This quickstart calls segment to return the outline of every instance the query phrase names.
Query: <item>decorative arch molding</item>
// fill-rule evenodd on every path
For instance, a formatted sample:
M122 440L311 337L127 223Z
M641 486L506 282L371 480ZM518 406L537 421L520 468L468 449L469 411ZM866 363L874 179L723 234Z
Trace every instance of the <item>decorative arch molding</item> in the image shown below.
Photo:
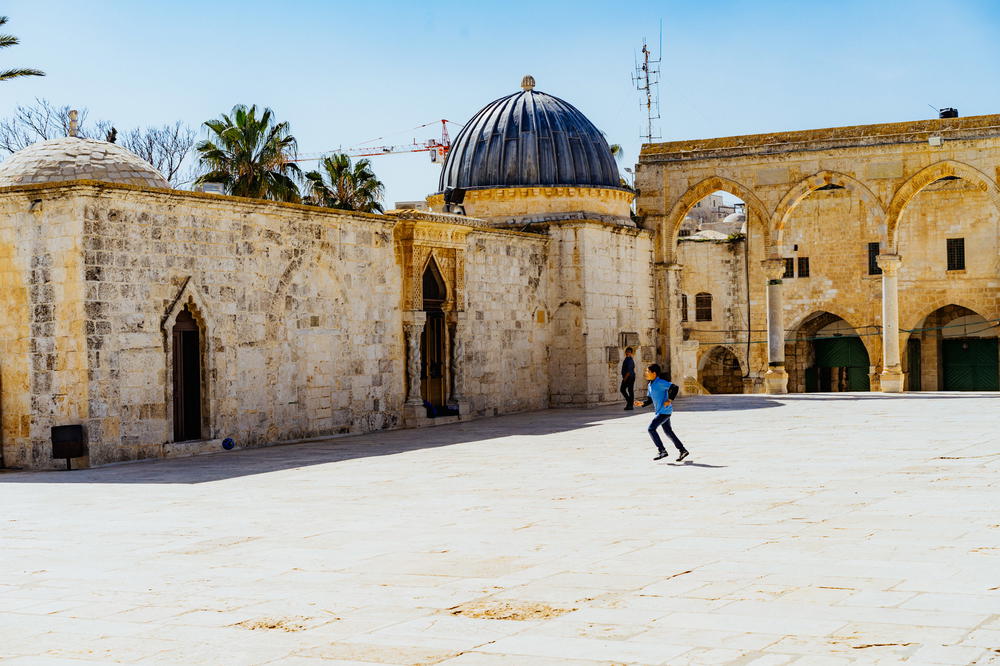
M944 160L930 165L915 173L897 189L887 209L887 247L895 250L897 243L896 235L903 210L918 193L931 184L945 177L955 177L975 183L978 189L987 195L1000 212L1000 188L994 180L973 166L953 160Z
M165 314L162 325L166 377L172 377L174 370L174 352L172 342L173 328L180 313L186 308L198 324L200 330L201 360L201 400L202 405L201 428L203 441L216 437L216 415L218 414L214 381L216 374L216 346L213 336L217 331L213 315L192 277L188 275L177 296ZM173 411L170 407L174 402L174 385L172 380L164 383L166 412L166 433L167 441L173 441L174 425Z
M795 325L787 327L785 333L788 334L794 333L799 331L810 322L824 315L829 315L833 317L841 319L857 332L858 328L851 320L841 312L825 308L813 310L801 317L796 321Z
M188 306L191 313L206 332L206 339L208 330L214 330L214 322L212 318L211 311L207 306L200 291L196 286L193 280L193 276L188 276L171 306L165 314L161 326L164 331L169 333L173 327L179 314Z
M706 349L701 354L698 360L697 369L700 376L711 356L720 348L730 352L737 361L741 372L743 376L748 376L748 369L746 365L746 359L740 356L745 353L745 348L741 350L736 348L733 344L716 344L709 346L706 345Z
M423 277L429 269L445 295L443 306L448 310L454 305L453 301L455 289L453 284L449 284L449 281L444 271L442 270L440 261L436 258L437 250L431 249L423 262L420 271L422 297L426 299L426 294L423 293Z
M977 308L963 302L958 302L953 298L942 297L927 304L920 310L921 314L915 316L909 317L908 325L901 325L901 334L905 334L910 335L909 331L921 327L927 318L941 310L950 306L967 310L974 314L982 317L988 321L995 319L1000 318L1000 313L990 317L990 313Z
M774 241L774 251L780 251L784 233L793 212L802 200L810 194L826 186L833 185L849 189L856 194L876 216L876 224L879 229L885 229L886 219L885 207L880 198L873 193L864 183L849 175L834 171L824 170L805 178L792 187L784 196L777 206L770 221L770 236Z
M724 191L742 199L747 206L748 214L748 231L752 215L763 225L765 236L765 247L771 247L770 229L767 223L769 218L767 208L751 189L737 182L721 176L711 176L697 183L682 194L672 206L661 230L661 251L666 263L672 263L676 250L679 230L685 216L696 204L707 196L717 191Z
M291 260L282 273L273 295L270 299L266 311L267 319L265 327L265 339L272 342L279 339L285 308L285 302L289 287L294 283L300 272L306 270L327 271L335 278L337 277L329 265L324 264L324 260L330 257L336 256L335 249L330 243L325 242L311 251L301 251ZM341 296L343 296L343 285L336 279Z

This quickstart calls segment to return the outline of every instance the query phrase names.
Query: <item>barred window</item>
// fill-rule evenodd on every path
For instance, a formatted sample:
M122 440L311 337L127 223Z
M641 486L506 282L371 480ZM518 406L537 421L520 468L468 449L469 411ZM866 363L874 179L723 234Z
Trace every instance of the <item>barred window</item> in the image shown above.
M964 238L952 238L947 240L947 270L963 270L966 268L965 255Z
M878 242L868 243L868 275L877 275L882 274L882 270L877 263L877 256L879 255L880 245Z
M708 293L700 293L696 295L696 321L712 321L712 295Z
M794 258L785 258L785 270L783 278L794 278Z
M809 257L798 257L798 277L801 278L805 277L809 277Z
M689 319L688 314L688 298L686 294L681 294L681 321L686 323Z

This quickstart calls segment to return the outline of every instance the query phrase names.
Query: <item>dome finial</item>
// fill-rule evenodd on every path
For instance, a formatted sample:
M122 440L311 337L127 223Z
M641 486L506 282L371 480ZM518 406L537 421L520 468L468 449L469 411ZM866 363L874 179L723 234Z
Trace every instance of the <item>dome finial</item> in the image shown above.
M521 87L523 90L528 91L533 90L535 86L535 80L533 76L529 74L530 75L526 75L522 78Z
M69 119L69 123L68 136L73 137L78 137L78 130L79 126L78 121L78 111L74 109L69 111L68 117Z

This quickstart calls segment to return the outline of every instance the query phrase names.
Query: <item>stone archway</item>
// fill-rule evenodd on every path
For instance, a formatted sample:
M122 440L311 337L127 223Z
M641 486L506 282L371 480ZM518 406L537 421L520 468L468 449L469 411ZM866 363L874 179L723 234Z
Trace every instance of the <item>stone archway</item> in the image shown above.
M911 329L906 348L907 390L918 391L950 390L963 391L1000 391L1000 352L998 348L998 334L1000 327L996 321L989 321L970 308L949 303L930 312L916 329Z
M770 222L770 238L774 241L774 251L780 254L785 230L796 207L807 197L815 191L828 189L847 189L856 194L874 216L876 229L884 229L886 216L884 204L866 185L849 175L832 171L821 171L799 182L787 192L777 206Z
M820 392L871 391L871 358L868 350L855 328L842 317L827 311L819 311L809 315L790 331L785 343L785 367L788 374L788 389L789 393Z
M977 188L986 194L1000 212L1000 187L988 176L972 166L952 160L946 160L929 165L914 174L898 188L887 208L887 246L895 252L897 245L897 234L901 217L905 208L915 196L928 186L943 179L956 178L967 180L976 184Z
M735 181L719 176L711 176L692 186L676 200L659 231L659 250L664 262L669 264L674 261L679 230L686 215L699 201L716 192L726 192L740 199L745 203L747 211L747 229L755 222L762 225L765 234L764 247L771 247L770 233L767 223L768 218L767 208L751 189Z
M699 382L710 394L739 394L744 392L743 378L744 374L739 358L726 346L720 345L713 348L703 356L699 365Z
M422 274L422 309L426 316L425 324L421 336L421 397L436 412L443 412L446 406L448 387L448 339L444 308L448 298L448 290L434 256L432 254L428 259Z

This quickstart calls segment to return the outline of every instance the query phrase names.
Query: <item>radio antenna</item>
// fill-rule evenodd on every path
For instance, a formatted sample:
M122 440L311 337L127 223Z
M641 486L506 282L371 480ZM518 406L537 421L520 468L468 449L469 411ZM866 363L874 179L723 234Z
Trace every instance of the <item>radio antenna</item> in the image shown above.
M646 122L645 133L640 136L648 143L661 137L655 132L654 121L660 120L660 101L659 97L660 65L662 58L662 20L660 28L659 51L655 54L651 51L645 38L641 50L641 60L636 59L635 70L632 76L633 83L640 94L642 105L646 112Z

